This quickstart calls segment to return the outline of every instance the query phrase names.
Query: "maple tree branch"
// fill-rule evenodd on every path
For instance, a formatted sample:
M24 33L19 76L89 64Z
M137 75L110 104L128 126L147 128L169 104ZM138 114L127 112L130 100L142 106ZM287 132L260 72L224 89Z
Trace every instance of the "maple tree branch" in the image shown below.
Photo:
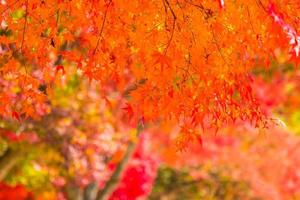
M59 20L60 14L60 10L59 8L56 12L56 26L58 27Z
M15 167L18 162L20 158L20 157L17 152L10 149L8 149L5 154L1 157L0 162L0 182L4 180L9 172Z
M168 0L164 0L164 1L167 5L171 12L174 19L175 21L177 18L174 11L171 6Z
M107 5L104 15L104 16L101 27L98 39L96 45L96 46L93 53L95 55L96 52L100 42L100 38L101 39L104 28L105 23L106 21L108 10L112 2L112 0L110 0L108 4Z
M26 27L27 25L28 9L28 0L26 0L26 5L25 16L25 20L23 28L22 40L20 50L21 50L21 54L22 52L23 46L25 38Z
M138 89L138 88L146 83L148 79L141 79L135 83L132 83L134 84L128 86L123 93L123 96L128 97L132 91L134 91Z
M249 8L250 7L246 6L247 13L249 20L253 33L255 33L255 32L251 18Z
M259 7L260 5L267 14L268 12L268 11L266 7L265 7L261 1L262 0L256 0L256 4L257 3Z
M254 29L253 23L252 22L250 13L248 5L246 8L248 17L249 19L250 25L253 32L256 36L260 46L261 48L262 44L262 43L260 35L256 33L256 31Z
M204 7L201 3L199 4L195 4L195 3L191 1L185 0L185 2L195 7L201 11L199 12L203 12L201 13L205 14L205 19L208 19L212 17L213 15L213 11L210 9Z
M193 2L185 0L185 2L201 10L201 11L205 11L205 10L204 6L200 3L201 4L196 4Z
M169 39L166 47L164 51L165 56L167 52L172 40L173 40L173 39L175 28L177 18L173 9L170 4L168 0L163 0L164 4L165 7L165 3L167 5L171 12L173 17L173 21L172 26L171 35Z
M103 189L97 192L96 200L107 200L111 195L114 191L118 185L119 182L122 174L133 153L137 145L137 142L131 141L130 141L128 145L127 149L124 156L121 161L117 164L116 168L110 178L105 185ZM137 137L139 138L141 132L143 128L142 122L141 124L140 122L137 128Z
M214 31L210 31L212 32L213 39L216 46L220 55L226 65L227 64L229 67L230 65L231 64L227 62L224 55L223 54L219 45L213 32Z
M50 15L45 18L39 19L36 15L35 17L34 13L30 13L29 15L29 13L27 14L33 18L30 18L34 20L41 25L43 25L44 21L49 19L54 16L57 15L57 11L55 12L54 13Z

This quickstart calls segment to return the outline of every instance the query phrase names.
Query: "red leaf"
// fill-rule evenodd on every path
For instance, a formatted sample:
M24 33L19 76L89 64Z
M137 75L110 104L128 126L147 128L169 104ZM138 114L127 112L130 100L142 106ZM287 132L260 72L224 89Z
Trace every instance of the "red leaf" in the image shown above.
M65 71L63 66L61 65L57 65L55 68L56 74L60 72L58 71L62 71L62 74L65 74Z
M130 120L132 118L134 114L132 106L130 104L126 103L126 106L123 108L122 109L126 111L126 114L129 118Z
M20 118L19 114L15 111L13 111L12 114L12 118L13 118L19 121L20 123Z
M201 135L196 135L197 140L201 146L202 148L203 144L203 141Z

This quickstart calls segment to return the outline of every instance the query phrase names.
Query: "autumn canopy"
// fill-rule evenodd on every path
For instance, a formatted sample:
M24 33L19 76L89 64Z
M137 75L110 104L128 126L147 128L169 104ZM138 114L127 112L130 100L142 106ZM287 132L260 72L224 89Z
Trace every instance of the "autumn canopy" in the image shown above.
M235 132L244 123L253 128L266 129L281 123L272 113L272 109L288 98L283 111L300 104L297 95L289 99L284 92L273 93L284 84L296 89L298 83L292 75L286 76L285 72L298 73L300 61L300 0L81 0L0 0L0 181L7 180L10 169L1 158L25 157L39 148L46 152L54 152L60 156L52 156L49 160L63 165L67 172L50 174L58 188L68 184L62 181L72 177L72 186L85 187L91 183L99 185L105 189L94 192L99 200L102 195L122 195L126 186L122 185L113 193L117 183L110 180L119 178L132 154L138 165L129 165L128 176L123 177L123 182L130 182L132 173L139 178L133 183L139 185L149 180L153 182L154 176L158 161L147 154L147 140L161 145L160 151L170 155L168 147L169 141L176 141L177 149L182 150L195 139L201 147L205 133L216 133L226 127L236 127ZM237 147L232 144L243 139L220 139L219 143L208 137L207 141L234 146L231 154L237 154ZM268 86L262 79L274 72L274 66L279 66L281 75L269 81ZM164 134L152 136L140 134L141 130L150 128ZM146 177L138 175L137 167L149 172ZM291 139L278 133L289 146ZM136 195L144 192L139 188L130 195ZM49 164L46 158L42 161L48 170ZM15 186L22 194L28 195L22 188ZM179 133L176 137L171 134L175 129ZM150 190L147 182L144 190ZM1 184L0 190L8 186ZM113 179L107 179L112 172ZM134 153L137 142L138 150ZM83 157L85 161L78 164ZM22 147L24 140L27 146ZM239 154L241 161L244 155ZM288 158L295 162L296 158Z
M141 120L145 123L156 121L174 121L187 130L197 128L219 128L222 124L242 120L249 120L258 126L266 125L265 113L262 113L250 87L252 79L251 71L257 66L268 66L272 60L279 59L283 62L290 61L298 64L300 43L299 34L299 2L295 0L279 0L275 1L259 0L220 1L216 0L201 1L183 0L143 0L125 1L121 0L87 1L66 1L62 0L52 1L29 0L23 1L5 1L1 2L1 54L0 67L1 79L0 108L2 117L12 117L18 120L29 117L37 118L46 111L45 105L53 86L68 80L70 74L77 73L91 81L97 81L108 103L113 96L125 96L127 100L123 107L133 122ZM41 112L36 112L38 107Z

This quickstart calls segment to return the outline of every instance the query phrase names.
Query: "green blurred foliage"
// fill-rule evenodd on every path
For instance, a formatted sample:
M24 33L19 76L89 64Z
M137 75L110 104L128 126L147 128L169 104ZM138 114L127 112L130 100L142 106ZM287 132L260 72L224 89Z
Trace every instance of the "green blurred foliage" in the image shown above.
M12 185L21 184L25 186L29 189L33 191L38 193L38 192L54 190L51 180L52 176L62 173L64 169L61 164L62 163L62 159L58 152L53 148L45 144L37 144L33 145L26 142L19 142L15 143L10 143L9 147L11 151L16 152L15 156L19 159L16 165L8 173L5 178L5 182Z
M4 139L0 138L0 157L3 156L6 151L8 147L8 145L6 141Z
M68 107L70 104L70 96L76 94L76 90L77 92L80 86L79 78L77 74L73 74L67 82L65 86L61 87L56 87L54 91L54 97L53 97L51 102L53 105L54 106L60 106L64 108Z
M195 179L190 175L188 170L184 170L180 171L172 168L166 167L161 167L158 172L158 174L151 194L149 197L150 200L193 200L195 199L202 200L258 200L261 198L255 197L251 194L250 189L247 183L241 181L235 180L230 177L226 176L222 174L222 170L215 170L211 169L207 172L207 171L203 169L203 173L207 173L206 176L200 179Z
M297 135L300 135L300 110L298 110L296 111L291 114L290 121L289 123L293 130Z

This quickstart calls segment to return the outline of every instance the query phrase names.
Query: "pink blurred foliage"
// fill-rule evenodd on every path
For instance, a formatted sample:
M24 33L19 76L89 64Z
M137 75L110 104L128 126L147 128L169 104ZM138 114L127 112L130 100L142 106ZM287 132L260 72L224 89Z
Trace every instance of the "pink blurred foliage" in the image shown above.
M206 136L203 140L203 146L193 143L185 152L178 152L175 162L171 163L171 166L180 169L185 168L189 168L190 173L194 179L205 178L207 175L205 170L199 170L198 166L205 165L210 166L210 168L219 169L226 169L227 175L234 179L248 182L252 191L255 195L264 198L262 199L286 200L300 197L300 138L289 133L277 127L269 129L265 133L261 133L241 127L231 127L216 136ZM232 135L234 131L234 136Z

